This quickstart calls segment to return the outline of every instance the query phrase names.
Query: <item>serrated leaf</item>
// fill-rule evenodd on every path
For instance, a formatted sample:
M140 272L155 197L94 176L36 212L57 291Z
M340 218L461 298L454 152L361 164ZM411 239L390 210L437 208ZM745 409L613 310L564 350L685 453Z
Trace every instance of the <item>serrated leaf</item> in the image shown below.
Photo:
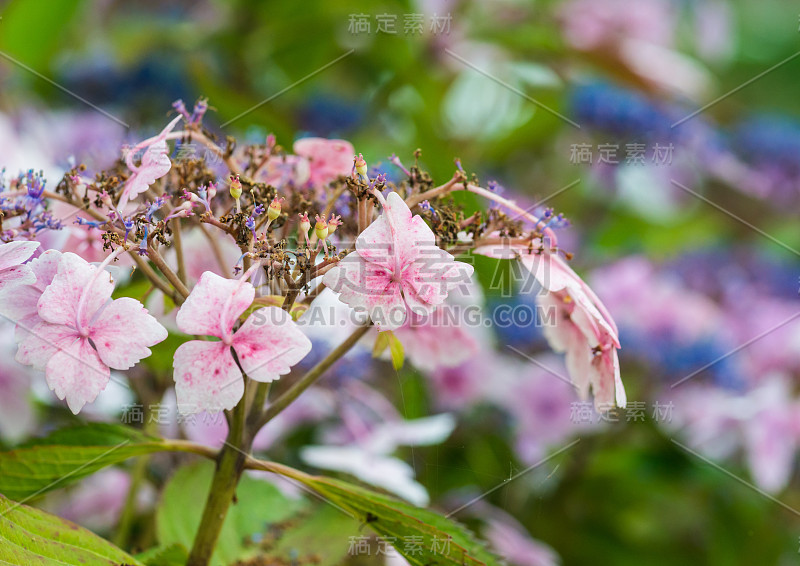
M263 469L284 475L302 483L336 506L347 512L354 518L366 524L384 539L397 542L396 550L414 566L445 565L470 566L498 566L504 564L502 560L487 549L484 543L476 539L472 533L462 525L427 509L420 508L386 495L336 479L314 476L285 466L264 462Z
M30 507L18 504L0 495L0 563L17 565L58 564L81 566L118 566L122 565L141 566L142 563L105 540L73 523Z
M288 499L271 483L248 476L243 476L237 489L238 502L232 506L224 523L211 564L225 565L246 557L255 550L248 540L254 535L263 533L271 523L282 521L294 514L305 505L305 501ZM202 461L177 470L165 488L156 518L156 529L159 542L163 545L180 544L190 549L197 531L212 481L214 470L214 462Z
M277 564L313 564L317 566L337 566L348 556L351 538L362 535L359 523L335 507L321 503L310 516L298 516L296 525L291 525L284 531L271 549L263 557L271 559Z
M44 438L35 439L11 451L0 453L0 494L19 501L62 487L94 473L108 466L120 463L132 457L153 453L168 449L162 440L125 426L94 423L89 425L59 430Z
M483 542L479 541L463 526L432 511L418 507L379 493L335 479L309 476L304 483L334 503L352 513L382 537L397 541L396 550L413 565L422 566L433 564L451 564L461 566L494 566L503 564L502 560L489 551Z

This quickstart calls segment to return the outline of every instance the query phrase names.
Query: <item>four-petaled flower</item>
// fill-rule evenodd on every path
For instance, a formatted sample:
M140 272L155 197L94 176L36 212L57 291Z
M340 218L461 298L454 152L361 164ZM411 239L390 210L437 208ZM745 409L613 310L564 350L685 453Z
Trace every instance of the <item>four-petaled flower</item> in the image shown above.
M214 412L235 407L244 394L243 370L251 379L261 382L271 382L286 374L311 351L311 342L299 329L288 313L276 307L265 307L256 311L234 332L233 328L242 314L249 308L255 298L255 288L248 282L223 278L211 272L205 272L177 315L176 321L179 328L185 333L217 337L219 341L191 340L180 346L174 354L174 377L180 412Z
M454 286L468 282L473 272L473 266L455 261L452 255L437 246L434 233L420 216L414 216L402 198L393 192L388 195L383 214L361 233L356 242L356 251L346 257L324 276L323 283L338 293L341 301L356 309L364 309L381 330L393 330L403 326L410 312L423 315L431 312L444 301Z
M137 300L130 298L111 299L114 284L109 274L71 253L64 253L58 261L56 270L53 275L51 259L43 256L39 271L44 278L52 274L52 281L46 287L37 301L37 313L40 321L27 332L21 343L18 357L38 369L44 369L48 385L60 399L65 400L75 415L88 403L93 402L110 380L110 369L126 370L151 354L150 347L166 339L167 331Z

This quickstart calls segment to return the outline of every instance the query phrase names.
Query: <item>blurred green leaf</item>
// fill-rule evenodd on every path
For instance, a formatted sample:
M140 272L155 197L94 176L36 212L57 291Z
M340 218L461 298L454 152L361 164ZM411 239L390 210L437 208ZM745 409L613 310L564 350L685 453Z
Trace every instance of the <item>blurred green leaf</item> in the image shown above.
M292 516L305 506L304 500L293 500L286 497L272 483L244 475L237 490L237 502L231 508L222 528L216 550L212 558L212 564L223 566L259 552L251 538L265 532L270 524L282 521ZM159 542L163 545L179 544L190 549L200 524L206 497L211 486L214 470L213 462L203 461L179 469L165 487L156 517L156 530Z
M77 566L118 566L122 565L141 566L140 562L108 542L87 530L67 521L33 508L17 504L0 495L0 563L22 565L45 564L61 564Z
M17 500L39 495L65 486L109 466L123 462L127 459L168 449L162 440L125 426L94 423L88 425L62 429L44 438L35 439L11 451L0 453L0 493L10 498Z

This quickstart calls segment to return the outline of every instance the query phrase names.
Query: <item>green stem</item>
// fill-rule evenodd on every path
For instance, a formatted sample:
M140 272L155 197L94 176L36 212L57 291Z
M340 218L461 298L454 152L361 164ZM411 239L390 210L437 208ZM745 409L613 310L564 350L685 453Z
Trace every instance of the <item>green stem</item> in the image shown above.
M367 332L373 324L369 323L358 328L325 358L298 380L293 386L274 401L267 409L258 423L256 432L281 412L295 400L307 389L317 381L321 375L350 350Z
M193 547L186 566L207 566L213 554L223 525L231 505L235 498L237 487L246 462L249 449L249 442L245 443L244 434L246 411L246 404L244 398L234 410L227 441L218 456L217 465L210 491Z

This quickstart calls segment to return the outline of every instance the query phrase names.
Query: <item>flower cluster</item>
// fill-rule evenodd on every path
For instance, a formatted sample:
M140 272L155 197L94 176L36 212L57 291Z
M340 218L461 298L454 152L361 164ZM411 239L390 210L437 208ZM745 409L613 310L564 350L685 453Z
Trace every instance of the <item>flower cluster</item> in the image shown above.
M463 350L475 341L456 323L443 333L423 330L442 318L443 307L475 286L469 252L522 263L542 285L537 300L557 313L545 334L554 350L566 353L567 367L582 398L593 391L598 409L626 404L616 352L620 345L615 324L598 298L565 262L569 255L559 250L554 229L565 224L563 217L547 210L536 216L500 195L493 183L485 190L457 159L453 178L438 187L417 162L407 169L394 154L390 160L406 177L395 184L383 173L371 175L365 158L346 141L307 138L296 141L290 154L270 135L262 145L219 146L201 124L208 105L202 100L190 115L181 101L175 103L177 114L158 134L127 148L117 166L89 177L82 166L67 172L54 191L47 191L42 175L26 172L0 194L7 217L0 254L0 310L17 325L17 362L44 371L48 385L76 414L105 388L113 371L127 371L151 354L150 348L165 341L169 330L182 341L173 354L175 392L180 413L231 411L245 398L246 381L269 383L291 372L313 349L302 317L329 288L344 308L360 316L360 326L378 328L383 344L401 340L414 349L408 356L423 367L435 367L436 352L458 360L444 344ZM72 226L103 250L101 257L83 255L75 245L59 245L39 235L63 228L44 214L55 204L80 211ZM114 297L116 284L109 271L115 262L134 266L133 275L149 284L147 308L134 297ZM227 166L223 173L203 159L171 161L169 141L202 143ZM485 213L468 214L450 196L456 191L469 191L494 203Z

